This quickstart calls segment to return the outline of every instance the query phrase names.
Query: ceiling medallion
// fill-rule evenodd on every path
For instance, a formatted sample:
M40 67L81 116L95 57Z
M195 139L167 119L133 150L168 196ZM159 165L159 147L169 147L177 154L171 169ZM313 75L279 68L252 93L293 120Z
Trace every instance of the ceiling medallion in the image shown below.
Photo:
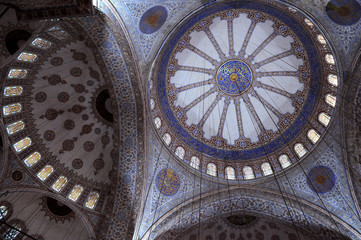
M338 78L337 68L332 52L320 30L301 12L294 13L294 9L280 3L259 1L237 1L211 4L186 18L172 33L167 39L160 52L149 83L149 104L155 128L164 142L178 158L196 169L209 164L225 161L220 172L211 176L229 176L224 172L228 164L237 170L235 176L244 175L242 167L255 167L256 161L259 166L253 176L267 175L287 167L307 155L324 133L336 105ZM266 162L271 165L261 165ZM207 169L200 169L206 173Z

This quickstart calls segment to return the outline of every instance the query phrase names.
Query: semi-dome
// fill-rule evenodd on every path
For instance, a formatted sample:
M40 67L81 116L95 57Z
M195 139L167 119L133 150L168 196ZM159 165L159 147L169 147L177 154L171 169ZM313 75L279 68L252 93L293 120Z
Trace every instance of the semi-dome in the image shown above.
M338 81L337 67L331 50L324 36L314 22L306 16L292 8L278 4L245 1L213 4L198 11L184 20L168 37L159 53L149 84L150 94L150 107L155 127L166 145L181 159L197 169L208 170L211 165L214 171L207 171L210 175L223 177L224 169L231 169L226 177L230 179L249 179L263 175L267 175L288 166L302 158L311 150L326 131L335 106ZM246 172L253 172L248 178Z

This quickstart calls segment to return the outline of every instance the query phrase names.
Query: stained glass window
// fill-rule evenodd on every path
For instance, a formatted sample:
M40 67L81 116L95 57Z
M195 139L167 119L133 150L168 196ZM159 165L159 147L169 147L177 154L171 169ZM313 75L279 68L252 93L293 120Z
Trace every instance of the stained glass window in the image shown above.
M185 151L183 147L178 146L175 151L175 153L180 159L184 159L185 153Z
M4 90L4 96L16 96L21 95L23 91L23 87L19 86L8 86L10 87L5 87Z
M336 96L330 94L326 94L325 99L326 103L331 106L334 107L336 106Z
M319 140L320 136L314 129L312 129L308 131L307 135L311 142L314 144Z
M325 126L325 127L328 126L328 125L330 121L331 116L330 118L330 116L323 112L321 112L318 116L318 118L319 122Z
M25 125L23 121L17 121L17 122L10 124L6 127L7 131L8 134L10 135L15 133L24 129Z
M296 145L295 143L294 149L296 153L299 158L303 157L307 152L308 151L304 148L303 144L299 143L297 143Z
M291 163L288 156L284 154L282 155L280 155L278 161L279 159L280 165L281 163L282 168L286 168L291 165Z
M17 226L19 225L14 225L13 228L9 229L4 235L4 239L7 240L11 240L15 239L21 230L21 227Z
M32 142L30 138L29 137L25 137L27 138L24 138L13 145L16 151L16 152L20 152L22 151L31 145Z
M8 213L8 210L6 206L0 206L0 220L5 217Z
M70 194L69 193L68 198L72 200L73 201L77 201L77 200L83 191L83 187L79 185L76 185L72 190Z
M51 42L48 41L41 38L36 38L32 43L32 45L40 48L46 49L50 47L51 46Z
M41 158L41 154L37 152L35 152L33 153L24 160L24 164L25 163L27 167L31 167L38 162Z
M22 105L19 103L14 103L16 104L11 104L3 107L3 114L6 116L20 112L22 109Z
M213 176L217 176L217 168L215 164L213 163L208 163L207 166L207 174Z
M309 19L305 18L304 21L308 26L313 27L314 25L313 24Z
M243 169L244 179L248 180L249 179L254 179L255 177L253 170L250 166L245 166Z
M150 91L152 89L153 85L153 81L151 80L149 81L149 85Z
M62 176L60 176L52 186L52 187L55 191L60 192L68 181L66 177Z
M200 161L200 160L197 156L193 156L191 157L190 166L196 169L199 169Z
M333 65L335 64L335 61L333 55L329 54L326 54L325 57L326 62Z
M333 74L329 74L327 80L328 78L328 82L332 85L336 87L338 86L338 80L337 76Z
M319 34L318 36L317 34L317 39L321 44L325 45L326 43L326 41L324 37L323 36Z
M51 165L46 165L37 175L39 179L43 181L45 180L53 173L54 169Z
M229 166L228 165L225 169L225 175L226 179L234 180L236 179L235 172L234 168Z
M37 59L37 55L35 54L24 52L23 52L18 56L17 60L21 61L30 62L35 62Z
M27 70L23 69L11 69L8 75L8 78L25 78L27 74Z
M97 201L98 201L99 197L99 194L96 192L91 192L85 204L86 207L92 209L94 209L95 206Z
M170 134L169 133L165 133L163 136L164 143L165 142L168 146L171 142L171 138L172 139Z
M155 117L154 120L155 125L158 130L161 126L161 119L159 117Z
M261 167L262 171L264 176L267 176L273 174L273 171L271 166L270 163L266 162L262 164Z
M150 102L151 110L154 110L155 106L155 102L154 99L150 99Z

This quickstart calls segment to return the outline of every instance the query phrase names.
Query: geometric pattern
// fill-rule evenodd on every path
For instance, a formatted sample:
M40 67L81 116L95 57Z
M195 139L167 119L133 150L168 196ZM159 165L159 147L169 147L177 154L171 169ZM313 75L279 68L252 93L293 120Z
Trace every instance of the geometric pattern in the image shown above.
M180 180L178 176L173 170L169 169L163 169L157 174L156 179L156 185L159 191L163 194L167 196L171 196L178 192L178 191L180 187Z
M335 175L331 169L327 167L323 166L316 166L310 170L307 176L307 184L311 190L315 191L317 193L326 193L332 190L335 184L336 179Z

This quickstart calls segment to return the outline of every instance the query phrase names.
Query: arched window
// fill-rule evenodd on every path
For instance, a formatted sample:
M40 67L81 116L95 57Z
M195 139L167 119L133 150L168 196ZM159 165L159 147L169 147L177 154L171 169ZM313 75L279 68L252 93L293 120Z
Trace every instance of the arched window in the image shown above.
M193 156L191 157L190 166L196 169L199 169L200 161L200 160L197 156Z
M14 103L16 104L11 104L3 107L3 112L4 116L7 116L12 114L19 113L22 109L22 105L19 103Z
M326 94L325 99L326 103L332 107L335 107L336 105L336 96L330 94Z
M36 61L37 59L37 55L35 54L24 52L23 52L18 56L17 60L21 61L30 62L31 62L31 63Z
M333 74L329 74L327 80L328 78L328 82L332 85L336 87L338 86L338 80L337 76Z
M77 201L79 197L83 191L83 187L79 185L76 185L72 190L70 194L68 196L69 199L73 201Z
M310 129L307 134L308 137L310 141L314 144L319 140L320 136L314 129Z
M225 169L225 175L226 179L234 180L236 179L235 172L234 168L230 166L227 166Z
M32 45L39 48L46 49L50 47L51 46L51 42L48 41L41 38L36 38L32 43Z
M10 54L12 55L18 51L23 43L25 43L31 36L31 34L25 30L19 29L17 29L10 32L6 35L5 40L6 47Z
M168 145L170 145L172 139L170 134L169 133L165 133L163 136L163 138L164 142Z
M181 159L183 160L185 155L185 151L183 147L179 146L178 146L175 151L176 156L177 156Z
M213 163L208 163L207 166L207 172L205 172L209 175L213 176L217 176L217 168L215 164Z
M248 180L250 179L254 179L255 177L254 172L252 168L253 167L247 166L246 165L243 169L243 171L244 179Z
M24 162L27 167L31 167L38 162L41 158L41 154L37 152L35 152L33 153L24 160Z
M52 187L55 191L60 192L63 188L67 182L68 181L66 177L62 176L60 176L52 186Z
M24 129L25 125L23 121L17 121L17 122L10 124L6 127L7 131L8 134L11 135L15 133Z
M98 201L99 197L99 194L96 192L91 192L89 196L88 197L87 201L86 201L85 205L87 208L94 209L95 206L97 201Z
M54 169L51 165L46 165L37 175L39 179L43 181L45 180L53 173Z
M4 90L4 96L9 97L13 96L17 96L21 95L23 91L23 87L19 86L8 86L10 87L5 87Z
M11 227L13 228L9 228L4 234L4 240L13 240L17 237L21 230L21 227L19 225L15 225L13 226Z
M161 120L159 117L155 117L154 120L155 125L158 130L161 126L162 125Z
M335 62L334 58L332 54L326 54L325 57L326 62L332 65L336 64L335 63Z
M32 143L31 139L29 137L25 137L25 138L19 141L13 145L16 151L16 152L20 152L22 151L31 145Z
M262 164L261 167L262 171L264 176L267 176L273 174L273 171L271 166L270 163L266 162Z
M27 70L23 69L12 69L9 71L8 78L12 79L17 78L21 79L25 78L28 72Z
M303 144L299 143L297 143L296 145L295 143L294 150L299 158L303 157L307 152L308 151L304 148Z
M279 160L280 163L283 169L284 169L291 165L291 163L288 156L284 154L282 155L280 155L278 160Z
M309 19L305 18L304 21L309 27L313 27L314 25Z
M150 104L151 110L154 110L155 106L155 100L154 99L150 99Z
M8 213L8 208L6 206L2 205L0 207L0 220L4 218Z
M330 118L330 116L323 112L321 112L318 116L318 118L319 122L325 126L325 127L328 126L328 125L330 121L331 116Z
M317 34L317 39L321 44L325 45L326 43L326 41L324 37L320 34L318 36Z

